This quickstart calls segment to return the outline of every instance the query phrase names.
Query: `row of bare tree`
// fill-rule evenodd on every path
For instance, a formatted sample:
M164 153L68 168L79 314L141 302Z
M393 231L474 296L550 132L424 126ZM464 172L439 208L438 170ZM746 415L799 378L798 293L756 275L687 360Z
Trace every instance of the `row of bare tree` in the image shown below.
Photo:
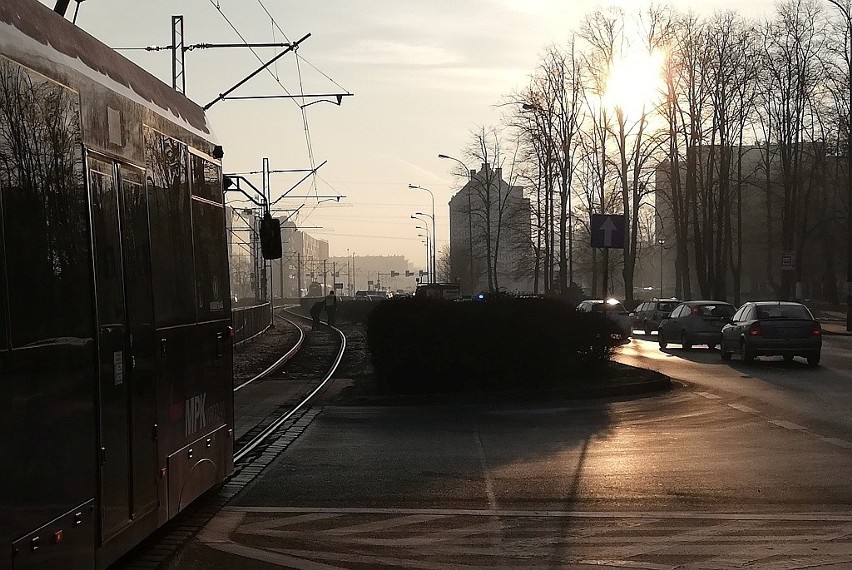
M678 296L741 299L745 282L753 292L765 284L779 297L790 297L795 283L812 278L806 260L829 249L834 253L819 260L819 278L834 285L843 250L834 230L846 227L850 100L850 0L787 0L763 21L752 21L730 11L703 17L656 5L630 15L619 9L601 9L587 15L572 32L567 43L546 48L526 87L507 96L502 104L508 110L500 126L476 129L466 156L510 175L509 184L524 184L531 202L532 242L516 272L527 274L535 292L567 294L573 282L582 283L594 295L613 291L618 268L625 298L632 301L637 264L664 238L673 251ZM611 255L589 248L591 213L617 213L625 215L625 246ZM629 75L636 85L612 89L619 67L635 61L658 62L646 75ZM781 271L780 254L792 252L800 260L793 269Z

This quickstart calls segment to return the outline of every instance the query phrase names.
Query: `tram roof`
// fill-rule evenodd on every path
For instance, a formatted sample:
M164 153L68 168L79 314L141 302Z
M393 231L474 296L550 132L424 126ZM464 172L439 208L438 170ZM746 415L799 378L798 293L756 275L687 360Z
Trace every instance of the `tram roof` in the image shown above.
M36 0L1 0L0 5L0 52L5 53L10 49L41 55L48 59L68 66L106 87L135 100L172 121L183 124L209 140L214 137L203 109L198 105L157 78Z

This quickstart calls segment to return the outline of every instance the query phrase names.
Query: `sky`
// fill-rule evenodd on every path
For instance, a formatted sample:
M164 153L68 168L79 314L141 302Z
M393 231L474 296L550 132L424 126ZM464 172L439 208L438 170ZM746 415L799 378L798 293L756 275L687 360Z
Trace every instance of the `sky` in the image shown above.
M301 109L297 100L283 99L219 101L207 113L224 152L223 171L244 173L260 171L266 157L272 170L307 170L325 163L314 176L294 188L305 173L277 173L270 176L272 201L293 188L276 206L288 210L302 230L329 243L330 255L403 255L417 267L425 263L426 253L411 215L416 212L431 213L432 199L426 191L409 189L409 183L429 189L434 197L438 250L449 242L448 202L462 182L457 162L438 159L439 152L461 159L471 168L479 168L463 154L478 127L496 125L505 109L499 105L507 95L524 87L548 44L563 44L583 15L600 6L619 5L630 11L647 5L637 0L622 0L603 4L590 0L318 0L87 0L79 5L76 25L114 48L170 45L172 14L184 15L185 43L294 42L308 33L312 35L299 46L299 59L287 54L272 68L278 79L262 72L232 94L244 96L331 93L353 93L340 104L320 103ZM277 54L274 49L221 48L189 51L186 56L186 94L201 106L209 103ZM753 18L771 12L773 1L679 0L672 5L704 14L719 10L737 10ZM171 83L170 51L150 52L136 49L120 52L165 82ZM249 179L260 188L262 177L250 173ZM66 18L72 19L77 4L72 1ZM38 0L52 8L55 0Z

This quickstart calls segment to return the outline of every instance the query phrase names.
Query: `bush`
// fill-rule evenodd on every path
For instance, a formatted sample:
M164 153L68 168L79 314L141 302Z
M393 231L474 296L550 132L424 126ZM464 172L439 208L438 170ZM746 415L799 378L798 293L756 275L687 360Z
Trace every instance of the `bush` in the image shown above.
M394 299L377 304L368 317L367 338L379 384L384 391L400 393L448 392L534 388L556 388L584 379L608 362L614 349L613 333L618 332L615 324L603 315L577 312L573 307L552 299L498 297L488 302L458 302L418 298Z

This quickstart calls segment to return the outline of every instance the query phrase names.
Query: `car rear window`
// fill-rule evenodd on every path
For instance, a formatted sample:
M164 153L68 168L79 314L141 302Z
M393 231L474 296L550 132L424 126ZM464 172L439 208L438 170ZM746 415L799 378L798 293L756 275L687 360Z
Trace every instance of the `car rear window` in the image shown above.
M732 305L724 304L709 304L705 305L698 305L694 308L698 309L698 313L702 316L711 317L730 317L735 313L735 309Z
M678 301L671 302L659 302L659 311L666 311L670 312L681 303Z
M813 318L807 308L801 305L757 305L757 319L797 319L810 320Z

